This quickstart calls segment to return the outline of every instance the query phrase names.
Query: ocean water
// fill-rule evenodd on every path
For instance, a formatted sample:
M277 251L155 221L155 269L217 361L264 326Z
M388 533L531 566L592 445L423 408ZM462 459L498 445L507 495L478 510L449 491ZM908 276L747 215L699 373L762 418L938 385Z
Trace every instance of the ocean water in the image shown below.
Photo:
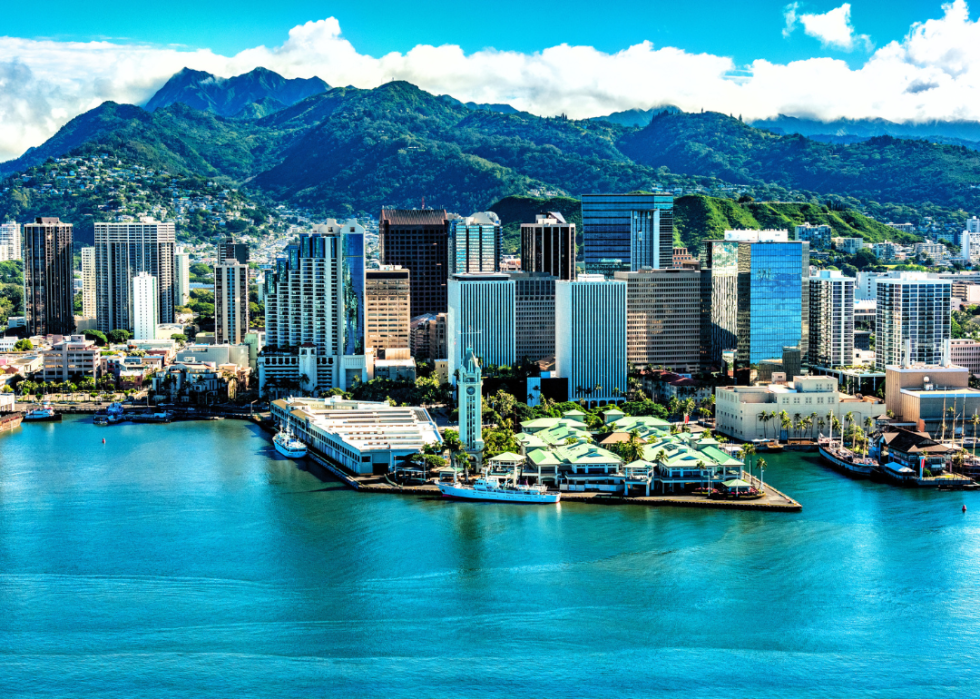
M275 453L258 429L234 421L95 427L83 417L57 424L28 425L0 438L0 697L646 697L966 697L980 693L977 658L980 639L980 498L976 494L920 492L849 480L805 454L770 457L766 478L804 504L800 514L750 513L567 504L538 508L356 493Z

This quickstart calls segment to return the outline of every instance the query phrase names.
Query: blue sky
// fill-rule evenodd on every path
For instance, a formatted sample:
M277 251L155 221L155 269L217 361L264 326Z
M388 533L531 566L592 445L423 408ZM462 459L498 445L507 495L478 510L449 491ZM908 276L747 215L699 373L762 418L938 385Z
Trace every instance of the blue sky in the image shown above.
M168 0L164 5L117 0L89 4L75 0L45 1L42 19L34 2L10 2L4 9L0 32L8 36L83 41L100 38L211 49L226 56L256 45L280 45L290 28L311 20L335 17L340 21L345 36L361 52L377 57L391 51L405 52L418 44L459 44L467 53L485 48L531 52L562 43L591 46L612 53L648 39L658 46L670 45L690 51L732 56L739 65L760 58L778 62L807 59L815 55L835 55L857 66L867 55L866 51L847 52L825 47L816 39L799 32L783 37L785 1L692 0L671 2L623 0L608 5L590 0L546 1L500 0L491 3L375 0L356 0L272 2L265 0ZM876 47L904 37L913 23L938 18L943 14L940 2L917 0L851 0L851 16L856 32L869 35ZM838 6L840 1L799 2L799 12L824 13Z

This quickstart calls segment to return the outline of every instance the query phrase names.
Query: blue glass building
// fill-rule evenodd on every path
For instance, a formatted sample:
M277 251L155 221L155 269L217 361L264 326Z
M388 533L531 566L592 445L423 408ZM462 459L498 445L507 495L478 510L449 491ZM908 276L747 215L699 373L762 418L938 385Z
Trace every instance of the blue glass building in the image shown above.
M581 198L583 223L583 251L586 271L606 274L611 260L618 260L618 269L627 271L645 266L664 268L671 267L673 248L673 196L665 194L583 194Z

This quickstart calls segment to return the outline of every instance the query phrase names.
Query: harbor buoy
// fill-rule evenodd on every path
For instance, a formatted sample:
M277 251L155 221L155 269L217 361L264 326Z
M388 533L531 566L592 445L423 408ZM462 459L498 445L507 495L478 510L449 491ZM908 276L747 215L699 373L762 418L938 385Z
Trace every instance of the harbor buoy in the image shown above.
M967 506L964 504L962 507L962 511L964 514L967 510Z
M105 438L103 438L102 441L103 444L107 443L106 442Z

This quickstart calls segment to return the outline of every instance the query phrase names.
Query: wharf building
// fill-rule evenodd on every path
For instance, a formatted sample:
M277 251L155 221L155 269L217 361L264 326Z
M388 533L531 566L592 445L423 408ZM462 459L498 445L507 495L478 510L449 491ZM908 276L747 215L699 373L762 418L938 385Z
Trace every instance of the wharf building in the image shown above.
M332 219L309 233L300 234L298 244L287 246L286 257L277 260L275 270L268 270L265 276L266 304L266 344L258 360L260 390L297 388L306 391L322 391L334 388L346 389L356 377L364 380L367 374L364 340L364 229L353 220L341 225Z
M132 293L132 279L143 271L157 280L159 323L174 323L174 272L175 226L174 222L159 222L143 216L138 222L95 222L95 238L97 305L96 317L99 331L106 332L116 329L133 329L135 321Z
M448 373L452 384L457 382L455 374L465 362L467 349L471 349L479 359L482 367L499 366L511 366L516 362L515 319L516 283L505 273L484 274L454 274L449 281L449 308L446 321Z
M576 226L566 221L560 212L550 212L542 214L538 214L534 223L521 224L521 270L525 272L544 273L563 280L573 280L575 276L576 236Z
M824 367L851 366L854 362L854 279L843 276L841 272L822 270L815 276L809 278L809 364Z
M415 317L410 320L410 348L412 357L421 361L447 359L447 313L428 313Z
M95 318L97 314L96 293L96 271L95 248L92 246L88 246L81 249L82 298L82 304L83 308L82 315L88 318Z
M499 218L494 212L487 211L475 213L469 217L452 219L449 224L448 257L448 274L500 272L501 240L501 226Z
M673 263L673 196L663 194L585 194L581 196L582 206L584 259L587 272L611 275L616 271L634 271L643 267L666 268Z
M132 286L131 301L133 309L133 322L132 327L134 340L148 340L155 339L157 326L160 322L159 317L159 304L160 298L157 283L157 279L146 272L141 272L132 278Z
M969 387L970 372L969 368L953 365L949 355L950 349L948 343L941 361L931 364L908 362L886 367L886 406L895 416L895 423L905 423L920 431L941 432L943 423L951 430L955 419L957 432L962 435L962 426L976 414L980 413L980 391Z
M902 272L895 277L877 279L875 368L883 372L887 366L908 363L917 363L935 365L941 363L945 342L951 338L951 281L929 278L923 273Z
M217 245L217 264L224 264L232 262L237 262L243 265L248 265L249 259L249 250L247 244L241 243L236 243L232 235L225 235Z
M555 355L555 289L556 277L542 272L512 272L508 274L515 284L515 341L517 361L538 362Z
M576 281L556 281L556 357L555 370L558 377L567 380L569 401L585 400L591 405L601 405L625 399L627 385L627 283L620 280L606 280L597 275L581 275Z
M250 270L247 264L243 264L235 260L215 265L214 270L215 343L242 344L250 323L249 290L249 280Z
M702 288L702 273L697 270L671 269L657 270L648 269L632 272L616 272L615 278L627 283L627 359L636 367L660 366L676 372L695 373L702 367L701 338L703 319Z
M447 308L448 255L449 249L449 219L445 210L405 210L383 209L379 220L379 247L382 265L398 265L410 270L410 284L411 318L427 313L445 313Z
M389 349L410 348L410 270L398 266L384 265L379 270L366 270L365 298L366 347L374 349L377 355Z
M175 306L185 306L189 303L190 297L190 256L181 245L175 248L174 261L174 302Z
M736 365L740 368L782 355L784 347L798 347L806 357L809 339L809 246L808 242L790 241L785 230L763 230L759 231L725 231L725 240L705 241L705 266L710 269L711 291L710 330L711 364L720 365L723 351L735 350Z
M0 223L0 261L5 261L20 260L22 257L22 237L20 224L15 222Z
M70 335L75 330L73 276L73 226L52 217L38 217L35 222L23 225L24 297L25 322L29 335Z

